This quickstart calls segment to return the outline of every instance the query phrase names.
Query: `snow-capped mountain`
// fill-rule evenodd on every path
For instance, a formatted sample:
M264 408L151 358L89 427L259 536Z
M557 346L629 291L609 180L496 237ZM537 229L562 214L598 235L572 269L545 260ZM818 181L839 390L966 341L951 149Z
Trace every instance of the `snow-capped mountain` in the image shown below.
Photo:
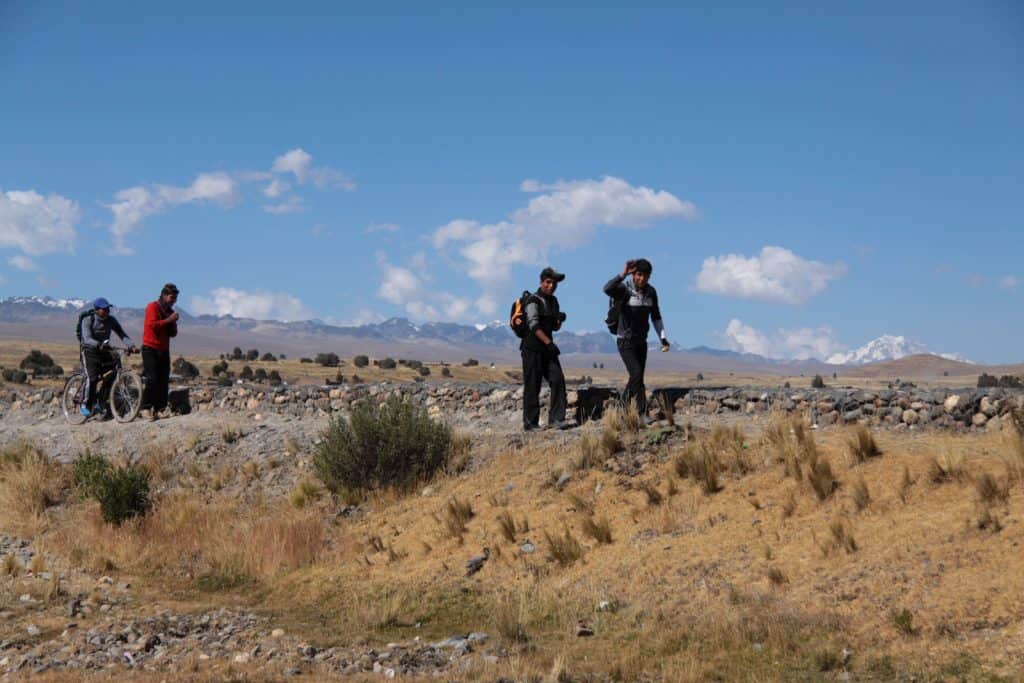
M844 353L833 354L825 361L829 364L840 365L862 365L875 362L898 359L906 356L918 354L933 354L952 360L964 362L970 362L958 354L943 353L935 354L923 344L900 336L885 334L854 350Z
M54 298L47 296L17 296L3 299L3 303L8 303L14 305L36 305L48 308L77 311L86 307L88 302L83 299L73 299Z

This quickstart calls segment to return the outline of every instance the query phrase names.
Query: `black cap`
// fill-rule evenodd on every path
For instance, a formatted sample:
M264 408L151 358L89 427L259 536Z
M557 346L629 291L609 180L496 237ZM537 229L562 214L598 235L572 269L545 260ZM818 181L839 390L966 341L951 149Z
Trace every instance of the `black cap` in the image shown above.
M557 282L562 282L565 278L565 274L558 272L549 266L542 270L540 274L540 280L548 279L552 279Z

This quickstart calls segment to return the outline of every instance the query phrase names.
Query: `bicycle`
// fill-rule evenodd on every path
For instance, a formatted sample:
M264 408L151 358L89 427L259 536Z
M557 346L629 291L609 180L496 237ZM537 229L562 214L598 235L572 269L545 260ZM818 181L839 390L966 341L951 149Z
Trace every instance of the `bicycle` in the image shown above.
M144 388L143 380L133 369L124 367L121 360L122 353L130 355L131 350L118 347L109 347L113 357L111 367L101 374L98 380L101 386L113 373L115 375L106 402L114 419L121 423L131 422L137 415L141 406ZM71 374L64 385L61 403L64 416L68 423L78 425L86 421L87 417L81 414L81 407L86 403L86 381L87 377L84 368ZM98 405L104 401L98 400Z

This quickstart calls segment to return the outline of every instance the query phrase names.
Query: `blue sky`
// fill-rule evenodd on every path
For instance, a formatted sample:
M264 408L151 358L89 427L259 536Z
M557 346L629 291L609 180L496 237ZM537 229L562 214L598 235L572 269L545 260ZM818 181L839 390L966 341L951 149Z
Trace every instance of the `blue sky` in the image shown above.
M1021 210L1024 193L1024 10L1015 2L602 4L386 3L84 3L8 2L0 5L0 295L104 296L124 305L142 305L168 280L178 283L187 310L359 322L394 315L478 322L504 317L510 302L548 262L569 274L558 293L573 330L599 330L606 305L599 288L630 257L650 257L669 336L684 347L705 344L785 357L828 356L886 333L906 335L936 350L988 362L1023 361L1024 223Z

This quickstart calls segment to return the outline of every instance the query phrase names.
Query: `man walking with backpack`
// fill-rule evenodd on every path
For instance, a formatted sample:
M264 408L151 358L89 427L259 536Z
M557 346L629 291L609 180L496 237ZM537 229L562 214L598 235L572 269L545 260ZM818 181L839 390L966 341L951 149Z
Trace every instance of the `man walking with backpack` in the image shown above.
M177 322L180 314L172 309L178 297L179 290L172 282L163 287L159 298L146 306L143 335L142 355L146 384L143 405L148 405L150 409L150 420L158 420L160 412L166 408L168 399L170 366L169 339L177 335Z
M517 316L513 312L513 328L522 339L520 347L523 366L523 419L525 432L539 429L540 404L539 399L542 379L546 379L550 388L550 400L548 418L548 427L564 429L570 426L565 420L567 401L565 380L559 359L560 351L553 339L554 332L560 329L566 318L565 314L560 311L558 301L554 294L559 283L565 279L565 275L548 266L540 274L540 286L534 294L525 293L520 300L523 309L517 323Z
M640 417L647 421L647 400L644 379L647 357L647 339L651 322L659 336L662 351L668 351L670 347L664 328L656 290L649 282L653 267L647 259L627 260L623 273L613 276L604 286L604 292L611 300L608 321L609 331L616 335L617 348L628 372L629 377L623 397L623 404L635 403Z

